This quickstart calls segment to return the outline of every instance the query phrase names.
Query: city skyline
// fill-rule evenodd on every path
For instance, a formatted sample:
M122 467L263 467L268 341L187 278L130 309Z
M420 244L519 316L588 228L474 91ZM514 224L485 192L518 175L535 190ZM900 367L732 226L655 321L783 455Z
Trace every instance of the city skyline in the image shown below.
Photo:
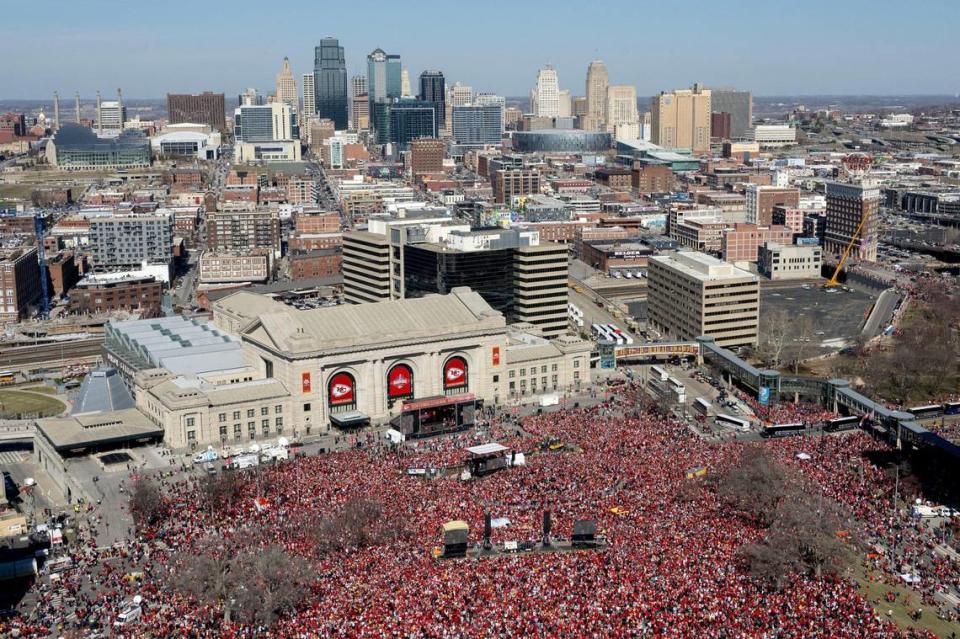
M8 16L9 34L0 50L20 62L0 70L4 99L40 99L58 89L63 96L78 91L84 96L119 85L130 98L159 98L166 94L215 90L231 95L248 86L271 88L279 62L289 56L295 76L312 70L314 48L324 36L337 37L344 48L348 75L364 72L366 54L377 48L399 54L413 78L426 69L440 69L447 79L511 97L527 96L539 69L549 63L557 69L561 88L581 96L587 65L594 59L605 60L612 84L634 84L640 97L700 82L707 86L736 86L752 90L755 95L955 95L960 89L960 71L932 62L958 58L960 46L948 31L960 18L960 6L947 2L926 2L925 38L903 41L897 21L883 19L883 3L854 2L838 4L814 1L803 14L789 15L794 47L784 47L782 8L743 1L716 6L700 1L682 8L612 3L588 16L572 3L553 4L553 12L544 12L539 5L511 6L510 17L519 24L537 19L536 38L512 38L502 28L498 1L470 22L474 33L485 35L474 46L440 4L426 1L420 10L433 16L429 38L419 37L413 17L386 3L377 3L361 24L347 7L304 5L296 9L298 20L288 21L289 14L261 15L252 3L240 1L226 18L213 7L174 2L168 15L147 15L145 9L132 8L105 27L97 7L108 5L102 0L79 7L63 6L44 33L43 52L25 57L15 53L37 48L35 25L19 15ZM231 37L210 39L210 22L216 20ZM184 22L176 9L189 7L190 19ZM284 34L265 42L254 34ZM256 48L241 45L256 38ZM157 32L168 34L154 43Z

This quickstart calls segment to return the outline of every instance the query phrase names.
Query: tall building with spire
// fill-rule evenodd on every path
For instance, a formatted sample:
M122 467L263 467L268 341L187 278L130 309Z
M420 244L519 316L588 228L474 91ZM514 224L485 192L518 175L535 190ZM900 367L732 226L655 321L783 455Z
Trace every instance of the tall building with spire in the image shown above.
M75 93L75 120L77 124L81 124L81 104L79 92Z
M559 116L560 106L559 85L556 71L550 64L539 70L536 84L531 93L531 110L534 116L555 118Z
M349 127L348 108L349 104L347 74L345 60L344 49L336 38L328 37L322 39L319 46L315 47L315 56L314 73L316 114L321 118L332 120L337 130L345 130Z
M54 131L59 130L60 126L60 100L58 91L54 91Z
M600 60L596 60L589 63L586 80L586 90L587 112L583 122L583 128L587 130L600 130L605 127L607 92L609 85L609 78L607 69L604 62Z
M299 98L294 77L290 65L288 57L284 57L282 69L276 76L276 100L288 104L295 110L299 110Z

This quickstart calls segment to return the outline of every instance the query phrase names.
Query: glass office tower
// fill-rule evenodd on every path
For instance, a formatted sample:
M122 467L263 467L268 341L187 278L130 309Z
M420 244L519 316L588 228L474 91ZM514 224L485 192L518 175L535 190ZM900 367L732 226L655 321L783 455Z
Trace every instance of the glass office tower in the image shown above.
M436 104L436 123L438 129L442 129L445 124L445 79L443 73L439 71L423 71L420 76L420 83L419 100Z
M319 46L315 47L315 65L314 69L315 101L316 112L319 117L329 119L333 121L337 130L346 130L348 126L348 89L344 50L336 38L323 38Z
M370 124L376 134L375 138L378 144L384 144L389 141L389 106L382 108L378 108L378 102L383 107L383 103L387 103L393 98L401 98L402 74L400 56L387 54L383 50L378 48L368 55L367 89L369 102Z

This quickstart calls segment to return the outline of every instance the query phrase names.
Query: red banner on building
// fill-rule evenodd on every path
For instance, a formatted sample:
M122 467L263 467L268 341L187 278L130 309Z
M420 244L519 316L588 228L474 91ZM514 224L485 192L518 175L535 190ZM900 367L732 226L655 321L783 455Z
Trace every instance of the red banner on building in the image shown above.
M404 364L397 364L390 369L387 376L388 389L388 398L406 397L412 395L413 391L413 374L411 368Z
M444 384L444 389L463 387L468 386L468 371L466 362L463 357L452 357L445 363L443 372Z
M306 394L311 392L311 372L302 372L302 393Z
M328 389L329 395L329 405L335 405L349 404L355 402L355 382L353 376L348 373L338 373L331 378Z
M500 366L500 346L496 346L492 348L492 366Z

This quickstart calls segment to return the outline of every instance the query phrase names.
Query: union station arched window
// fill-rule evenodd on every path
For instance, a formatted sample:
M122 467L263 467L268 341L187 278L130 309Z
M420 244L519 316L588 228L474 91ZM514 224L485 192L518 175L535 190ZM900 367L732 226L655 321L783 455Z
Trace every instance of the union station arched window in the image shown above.
M391 403L397 400L405 399L414 397L414 376L410 365L399 363L391 367L387 373L387 398Z
M357 390L354 376L348 372L342 371L333 375L328 382L328 405L331 413L335 413L348 411L356 409L357 403Z
M466 360L460 356L454 356L447 359L443 367L443 386L445 395L451 395L466 392L469 386L469 379L468 366Z

